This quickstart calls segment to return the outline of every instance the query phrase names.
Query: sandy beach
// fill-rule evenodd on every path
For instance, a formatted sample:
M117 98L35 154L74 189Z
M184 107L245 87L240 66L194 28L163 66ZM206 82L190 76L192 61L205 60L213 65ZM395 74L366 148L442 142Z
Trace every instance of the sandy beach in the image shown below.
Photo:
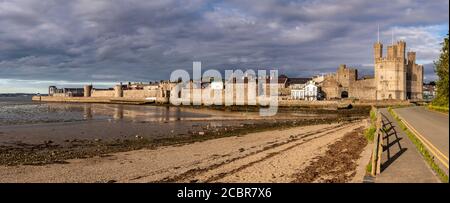
M144 149L113 153L82 159L70 159L60 164L0 166L0 182L147 182L361 182L364 175L365 160L368 161L367 142L362 133L367 124L366 119L353 121L327 124L312 125L264 131L201 141L191 143L157 147L153 149Z

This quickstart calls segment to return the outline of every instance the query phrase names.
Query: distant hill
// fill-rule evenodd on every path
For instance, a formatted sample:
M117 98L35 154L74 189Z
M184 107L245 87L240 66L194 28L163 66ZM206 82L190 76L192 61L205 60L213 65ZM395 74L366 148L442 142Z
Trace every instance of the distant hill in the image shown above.
M38 94L24 93L0 93L0 97L23 97L21 96L25 97L29 97L37 95ZM42 96L46 96L46 94L39 94Z

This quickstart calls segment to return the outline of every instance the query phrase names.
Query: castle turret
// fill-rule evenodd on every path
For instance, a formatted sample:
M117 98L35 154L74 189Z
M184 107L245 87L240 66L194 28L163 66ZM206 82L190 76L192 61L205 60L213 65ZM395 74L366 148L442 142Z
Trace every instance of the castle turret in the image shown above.
M416 70L415 70L417 74L417 80L416 87L415 92L416 90L415 99L423 99L423 75L424 69L423 65L418 65ZM415 90L410 90L413 91Z
M382 43L378 42L374 44L374 58L375 60L380 59L383 57L382 51L383 53L383 47Z
M388 60L392 60L396 58L397 56L397 45L391 45L387 47L387 58Z
M49 94L49 96L53 96L54 93L56 93L56 88L57 90L56 86L49 86L48 96Z
M407 66L407 95L408 99L422 99L423 87L423 66L421 65L416 64L416 53L414 52L408 52L407 55L406 68Z
M357 70L352 68L348 68L345 64L341 64L338 69L336 76L336 80L344 87L347 87L355 81L357 80Z
M416 60L416 53L414 52L408 52L407 55L408 64L414 64Z
M114 88L114 96L117 97L123 97L123 92L122 85L116 85Z
M92 85L85 85L84 88L84 97L91 97Z
M406 45L406 42L402 40L398 42L397 43L396 57L400 58L403 62L405 58Z

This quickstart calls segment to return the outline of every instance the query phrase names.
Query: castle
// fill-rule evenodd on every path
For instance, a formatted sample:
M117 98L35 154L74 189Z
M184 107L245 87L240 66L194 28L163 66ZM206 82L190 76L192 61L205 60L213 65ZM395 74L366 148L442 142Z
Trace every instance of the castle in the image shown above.
M308 84L314 85L314 97L327 100L348 98L362 100L422 100L423 84L423 66L416 64L416 52L410 52L406 53L406 43L403 41L396 42L387 47L387 56L383 58L383 44L378 41L373 45L374 57L374 76L359 78L357 69L347 67L346 65L340 65L336 73L330 74L325 76L312 78L289 78L283 75L278 78L278 82L279 99L289 98L288 94L291 93L290 99L296 99L303 98L304 92L297 87L306 87L307 81L314 81ZM116 85L114 88L102 89L93 88L92 85L87 85L83 88L67 88L59 89L54 86L49 86L49 96L60 97L112 98L116 100L121 99L150 100L161 103L168 103L171 96L178 98L183 94L189 95L193 94L193 86L191 80L188 87L177 93L172 91L177 85L179 81L162 81L148 84L139 83L124 85ZM202 82L200 89L201 95L207 95L216 91L222 91L222 95L226 93L223 81L218 82ZM249 77L243 76L242 81L244 89L244 98L249 97L248 87ZM270 92L268 86L269 82L267 80L265 88L267 92ZM236 77L233 77L232 84L236 84ZM237 98L237 94L233 93L233 98ZM256 83L260 78L254 78ZM236 89L233 85L232 89Z
M387 47L387 56L383 58L383 44L378 41L374 45L373 49L374 53L374 76L368 77L358 78L358 74L357 69L349 68L345 65L340 65L336 73L327 75L321 85L321 89L324 95L327 99L344 98L352 98L364 100L384 100L388 99L397 100L420 100L424 97L422 96L423 80L423 66L416 64L416 52L411 52L405 53L406 45L405 41L399 41Z

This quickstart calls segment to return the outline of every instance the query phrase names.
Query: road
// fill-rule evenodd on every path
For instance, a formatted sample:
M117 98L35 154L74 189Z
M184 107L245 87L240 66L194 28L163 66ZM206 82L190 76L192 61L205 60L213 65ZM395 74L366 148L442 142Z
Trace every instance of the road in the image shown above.
M403 108L395 109L395 112L418 132L422 136L427 140L441 153L446 156L448 166L449 146L449 118L448 114L441 113L428 110L424 107L409 107Z

